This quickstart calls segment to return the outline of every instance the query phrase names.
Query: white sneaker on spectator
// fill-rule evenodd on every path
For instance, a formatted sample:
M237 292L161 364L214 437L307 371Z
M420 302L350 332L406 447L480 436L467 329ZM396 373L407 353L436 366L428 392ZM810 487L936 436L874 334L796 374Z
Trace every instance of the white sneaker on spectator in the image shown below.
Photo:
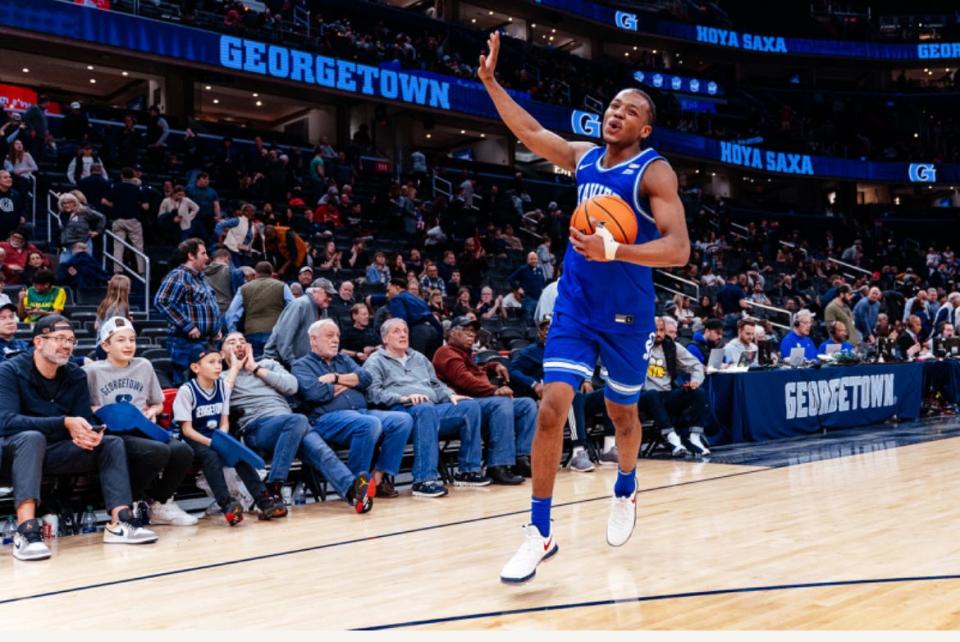
M133 517L129 509L122 509L118 517L118 521L116 525L107 524L104 529L104 543L127 544L144 544L156 542L158 537L154 532L140 525L138 520Z
M574 471L581 472L592 472L594 469L594 465L585 449L581 448L575 448L567 467Z
M607 536L607 541L610 546L619 547L628 541L634 529L636 520L636 489L629 497L619 497L614 495L611 506L611 511L608 519Z
M49 558L52 554L42 539L42 524L40 519L32 519L26 521L18 527L13 539L12 554L14 558L23 561L35 561Z
M182 510L171 497L164 505L155 501L151 503L149 507L150 523L158 525L189 526L198 524L198 519Z
M704 456L710 456L710 449L702 442L702 434L691 432L689 436L689 441L695 455Z
M599 463L602 465L606 465L619 466L619 453L615 445L608 450L600 454L599 459Z
M525 582L535 577L537 567L540 562L553 556L558 550L558 546L552 533L547 537L543 537L537 527L528 523L525 527L524 540L519 549L503 568L500 575L501 581L505 583L517 584Z
M689 454L689 452L683 444L679 436L675 431L672 430L665 435L668 444L672 447L672 457L683 457Z

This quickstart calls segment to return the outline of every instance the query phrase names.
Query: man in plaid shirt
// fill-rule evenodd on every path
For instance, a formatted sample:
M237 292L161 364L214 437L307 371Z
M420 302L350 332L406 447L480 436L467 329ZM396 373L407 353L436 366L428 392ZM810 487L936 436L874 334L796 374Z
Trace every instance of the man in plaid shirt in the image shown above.
M185 372L190 364L190 355L194 347L219 339L221 332L221 319L215 293L205 279L204 270L209 259L203 240L192 238L180 243L177 249L182 261L181 265L170 272L163 280L154 300L155 307L167 318L170 328L170 335L167 341L167 349L174 367L174 384L179 386L186 381Z

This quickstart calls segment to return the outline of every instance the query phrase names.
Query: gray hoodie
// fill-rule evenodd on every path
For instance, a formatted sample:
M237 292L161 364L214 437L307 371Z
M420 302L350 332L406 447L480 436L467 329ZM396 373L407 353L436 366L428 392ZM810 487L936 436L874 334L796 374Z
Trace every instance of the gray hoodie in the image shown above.
M671 390L670 376L667 367L662 345L655 345L651 349L646 378L643 391L667 391ZM679 343L675 343L677 358L677 370L678 374L682 372L690 374L691 383L702 384L705 376L703 364Z
M407 350L405 362L390 356L382 346L370 355L363 367L372 376L372 382L367 390L367 401L372 404L390 406L401 403L400 398L412 394L424 394L434 403L446 403L455 392L438 379L432 364L423 354L411 349Z

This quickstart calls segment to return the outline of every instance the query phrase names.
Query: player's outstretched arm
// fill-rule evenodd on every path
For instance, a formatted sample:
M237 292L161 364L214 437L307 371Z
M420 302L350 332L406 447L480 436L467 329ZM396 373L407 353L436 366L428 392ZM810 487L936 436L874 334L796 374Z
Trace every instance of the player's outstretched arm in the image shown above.
M592 260L618 260L653 267L672 267L686 265L689 259L690 247L683 206L679 198L677 177L672 168L665 162L653 162L645 173L642 184L650 203L653 215L660 233L660 238L643 244L617 244L608 231L604 230L588 236L570 227L571 242L577 252ZM608 257L608 246L612 250Z
M516 103L494 77L500 45L499 32L493 32L488 39L489 54L480 54L478 76L491 98L501 118L506 125L528 149L558 166L573 172L581 156L595 145L588 143L567 141L558 135L544 128L525 110Z

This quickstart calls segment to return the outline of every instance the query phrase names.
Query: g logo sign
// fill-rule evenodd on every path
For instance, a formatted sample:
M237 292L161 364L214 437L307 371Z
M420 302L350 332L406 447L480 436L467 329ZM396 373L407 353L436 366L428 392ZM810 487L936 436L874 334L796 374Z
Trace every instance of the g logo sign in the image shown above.
M615 15L615 22L617 27L626 30L633 31L637 31L637 16L633 13L621 11L617 11Z
M601 124L600 117L596 114L589 112L578 110L574 110L571 115L571 129L575 134L585 136L597 138L600 134Z
M912 163L909 167L909 180L912 182L925 182L929 183L936 182L936 169L933 164L921 163Z

